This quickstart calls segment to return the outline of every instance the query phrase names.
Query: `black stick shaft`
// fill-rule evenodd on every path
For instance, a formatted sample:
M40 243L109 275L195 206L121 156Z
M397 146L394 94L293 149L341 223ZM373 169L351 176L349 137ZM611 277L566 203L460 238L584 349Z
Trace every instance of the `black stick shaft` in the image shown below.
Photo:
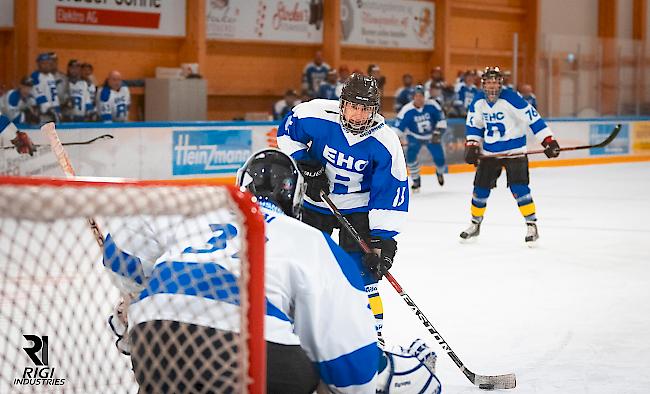
M575 146L569 147L562 147L558 150L563 151L570 151L587 149L604 147L613 141L619 133L622 127L622 124L617 124L613 130L607 138L601 142L597 144ZM481 159L490 158L504 158L512 156L520 156L525 154L493 154L495 155L481 155L480 157ZM526 152L525 155L541 154L545 152L542 148L538 150L533 150Z
M464 366L462 362L441 335L435 328L428 319L392 275L389 271L384 275L397 292L416 315L425 327L434 337L438 342L442 349L446 351L448 355L468 379L474 384L479 384L476 381L476 375ZM342 214L324 191L320 191L320 195L322 199L328 206L330 210L351 235L356 239L359 245L365 253L372 253L371 250L356 230ZM483 388L489 388L488 385ZM502 387L505 388L512 388L510 387ZM494 377L498 379L501 377Z

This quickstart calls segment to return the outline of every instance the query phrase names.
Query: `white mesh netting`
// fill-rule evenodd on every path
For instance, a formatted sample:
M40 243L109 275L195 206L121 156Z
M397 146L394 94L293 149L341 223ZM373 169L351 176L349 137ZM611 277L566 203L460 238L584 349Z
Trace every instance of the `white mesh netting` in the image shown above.
M248 311L246 284L249 276L248 266L243 257L245 250L243 218L225 188L210 186L94 186L90 183L63 186L6 184L0 181L0 393L74 392L79 393L244 392L248 381L248 351L244 341L246 337L246 316L241 311ZM129 328L121 345L129 341L131 356L121 354L116 347L117 337L106 322L127 290L132 301L128 309ZM107 243L100 248L87 219L95 218Z

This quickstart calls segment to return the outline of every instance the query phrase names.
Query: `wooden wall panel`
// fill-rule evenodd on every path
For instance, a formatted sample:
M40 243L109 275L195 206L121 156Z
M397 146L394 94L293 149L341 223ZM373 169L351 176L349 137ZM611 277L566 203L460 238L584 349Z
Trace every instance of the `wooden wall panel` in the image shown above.
M199 44L201 24L196 24L189 38L163 38L40 31L37 35L36 53L43 51L55 51L59 55L60 67L64 71L68 59L73 58L93 63L97 79L100 84L111 69L119 69L126 79L140 79L154 76L156 66L177 67L183 60L195 58L202 66L200 72L207 79L209 90L208 107L209 119L230 119L243 116L247 112L268 112L274 102L289 88L300 90L302 70L321 46L272 43L208 41L203 45ZM535 66L535 45L522 42L536 36L535 25L526 20L531 4L537 4L538 0L429 0L436 4L436 47L434 51L392 50L349 47L329 48L329 53L341 54L339 59L324 59L329 63L345 64L352 70L356 68L365 72L369 63L378 63L387 80L383 107L385 111L391 111L394 92L401 84L401 75L410 72L418 83L428 79L431 66L442 65L448 82L453 82L458 69L482 68L488 65L500 65L505 68L512 67L512 36L514 32L520 33L521 52L520 77ZM191 14L204 12L204 0L190 0L188 9ZM0 56L5 59L9 40L4 32L0 32ZM134 105L138 113L144 100L141 89L134 89ZM0 82L9 77L6 66L0 72ZM28 60L30 71L35 67L31 54ZM329 19L336 13L328 9L327 15ZM28 4L36 4L35 0L27 0ZM26 56L22 56L20 62L25 63Z
M114 69L120 71L125 79L141 79L155 76L155 67L179 67L178 54L182 39L177 39L131 36L78 34L62 32L47 32L41 31L38 35L38 52L53 51L57 53L59 60L59 67L64 73L69 59L75 59L93 64L97 81L103 81L109 72Z
M15 63L15 59L10 47L11 38L12 32L8 30L4 31L0 29L0 57L1 61L0 66L0 87L5 86L8 88L13 84L12 78L12 74L13 64Z
M247 43L209 41L207 51L207 69L202 71L203 75L209 80L209 90L211 94L242 96L259 95L276 95L280 96L289 88L300 89L302 72L305 65L313 59L314 53L318 50L317 46Z

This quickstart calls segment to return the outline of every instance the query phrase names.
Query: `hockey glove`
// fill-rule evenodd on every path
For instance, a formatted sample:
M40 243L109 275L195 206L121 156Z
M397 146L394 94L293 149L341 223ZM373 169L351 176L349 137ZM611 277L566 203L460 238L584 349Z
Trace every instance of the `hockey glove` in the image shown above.
M16 137L10 141L14 145L16 149L19 154L28 154L32 157L37 148L35 147L27 133L20 131L16 131Z
M300 161L297 163L307 185L306 194L310 199L316 202L321 201L320 192L323 189L328 195L330 191L330 186L324 166L320 163L315 161Z
M559 156L560 152L560 147L558 143L552 136L548 136L543 140L542 145L545 149L544 150L545 155L549 158L555 158Z
M467 140L465 144L465 159L466 163L476 165L478 161L480 150L479 142L472 140Z
M431 139L431 143L438 144L440 144L441 143L442 133L443 130L439 129L435 129L433 132Z
M397 244L395 240L391 239L372 238L370 242L370 248L373 250L378 250L380 254L370 253L364 255L362 261L374 277L379 280L387 273L392 266L394 257L397 250Z

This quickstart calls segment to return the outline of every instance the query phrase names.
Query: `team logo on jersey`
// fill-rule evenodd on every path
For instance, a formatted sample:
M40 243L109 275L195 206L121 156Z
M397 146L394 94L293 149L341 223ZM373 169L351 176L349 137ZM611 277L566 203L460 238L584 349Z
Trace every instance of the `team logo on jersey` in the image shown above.
M349 170L353 170L357 172L360 172L364 170L368 163L366 160L356 159L352 155L347 155L332 148L325 144L323 151L323 156L326 160L340 168L345 168Z
M251 153L252 139L250 130L174 130L173 135L173 164L173 175L209 174L234 172L244 164Z
M505 116L503 112L497 112L495 113L483 113L482 115L485 121L492 122L500 120L504 120Z

